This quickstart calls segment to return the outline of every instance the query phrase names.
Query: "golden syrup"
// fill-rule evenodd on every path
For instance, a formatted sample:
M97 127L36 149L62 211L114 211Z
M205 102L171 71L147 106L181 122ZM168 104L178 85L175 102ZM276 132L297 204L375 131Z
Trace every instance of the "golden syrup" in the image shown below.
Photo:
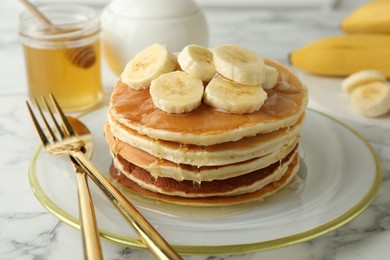
M199 189L201 186L201 181L196 180L197 181L193 180L195 181L192 181L193 187L195 189Z
M296 109L298 107L296 103L282 96L277 93L274 93L268 97L262 107L261 106L261 111L265 113L276 117L280 117L281 116L287 111Z
M99 42L97 41L91 45L95 51L97 58L93 65L88 68L83 68L75 65L67 55L72 49L65 48L53 49L47 49L35 48L24 45L24 49L28 79L29 93L30 97L35 97L46 96L50 93L54 94L60 105L63 109L68 111L81 110L89 107L101 101L102 97L102 90L100 73L100 59Z
M156 176L151 175L151 182L153 183L157 181L158 179L158 177Z

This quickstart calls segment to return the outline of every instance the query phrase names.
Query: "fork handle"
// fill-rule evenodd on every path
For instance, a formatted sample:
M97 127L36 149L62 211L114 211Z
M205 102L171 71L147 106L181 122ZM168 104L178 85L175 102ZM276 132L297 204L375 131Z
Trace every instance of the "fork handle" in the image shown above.
M146 245L159 259L182 259L177 253L155 229L151 225L139 212L119 191L92 163L81 151L74 151L71 155L80 165L85 170L88 175L119 210L126 219L133 227Z
M103 259L101 246L100 242L99 237L93 204L89 190L87 179L87 175L85 173L83 169L77 169L78 165L74 165L76 171L76 175L78 192L79 209L80 223L80 227L83 239L84 255L84 259L97 259L95 260Z

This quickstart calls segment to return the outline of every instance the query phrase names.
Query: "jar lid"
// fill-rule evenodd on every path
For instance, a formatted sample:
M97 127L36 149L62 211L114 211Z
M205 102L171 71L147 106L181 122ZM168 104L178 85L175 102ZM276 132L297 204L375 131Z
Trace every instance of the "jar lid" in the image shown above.
M197 5L191 0L141 0L143 1L135 0L112 0L106 9L113 14L118 15L122 17L129 18L145 19L156 18L170 18L184 16L192 14L198 11Z
M39 7L39 9L53 24L58 30L53 30L49 28L43 23L33 14L28 10L21 13L19 23L19 34L23 43L32 47L39 48L54 48L66 46L69 47L76 47L91 43L95 41L99 38L100 27L99 14L95 9L87 6L74 4L51 4Z

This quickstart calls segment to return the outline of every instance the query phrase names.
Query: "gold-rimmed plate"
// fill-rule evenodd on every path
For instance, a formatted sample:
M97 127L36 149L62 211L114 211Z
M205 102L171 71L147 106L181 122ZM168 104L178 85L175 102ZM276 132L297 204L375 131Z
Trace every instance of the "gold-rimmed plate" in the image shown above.
M300 143L300 153L302 165L298 179L283 190L261 202L232 207L220 207L205 209L171 205L141 198L135 195L127 194L142 213L163 236L182 254L233 254L254 252L278 248L309 240L331 231L350 221L362 212L372 201L379 187L381 178L381 169L379 159L367 141L352 129L336 120L319 112L308 109ZM39 147L30 162L29 175L32 188L37 198L48 211L69 225L79 228L75 177L67 157L52 157ZM101 238L129 247L144 248L144 246L130 226L95 186L91 183L92 195L94 200ZM105 107L82 116L81 119L91 130L95 139L95 150L92 161L107 175L111 161L108 148L104 140L103 129L107 111Z

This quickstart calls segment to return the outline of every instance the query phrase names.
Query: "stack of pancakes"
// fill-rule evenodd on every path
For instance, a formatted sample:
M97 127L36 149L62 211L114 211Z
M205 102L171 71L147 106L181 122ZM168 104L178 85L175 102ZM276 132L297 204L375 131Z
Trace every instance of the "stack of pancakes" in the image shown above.
M307 103L307 89L290 69L275 61L266 59L264 63L278 69L279 74L277 84L274 88L266 90L268 97L259 111L246 114L235 114L222 112L203 104L192 112L181 114L169 114L154 106L148 90L133 90L119 80L116 85L111 97L108 118L105 128L105 134L113 159L110 174L119 184L145 196L177 204L204 206L230 205L262 199L266 196L271 195L285 186L293 179L299 168L299 158L297 150L301 127L304 121L304 113Z

